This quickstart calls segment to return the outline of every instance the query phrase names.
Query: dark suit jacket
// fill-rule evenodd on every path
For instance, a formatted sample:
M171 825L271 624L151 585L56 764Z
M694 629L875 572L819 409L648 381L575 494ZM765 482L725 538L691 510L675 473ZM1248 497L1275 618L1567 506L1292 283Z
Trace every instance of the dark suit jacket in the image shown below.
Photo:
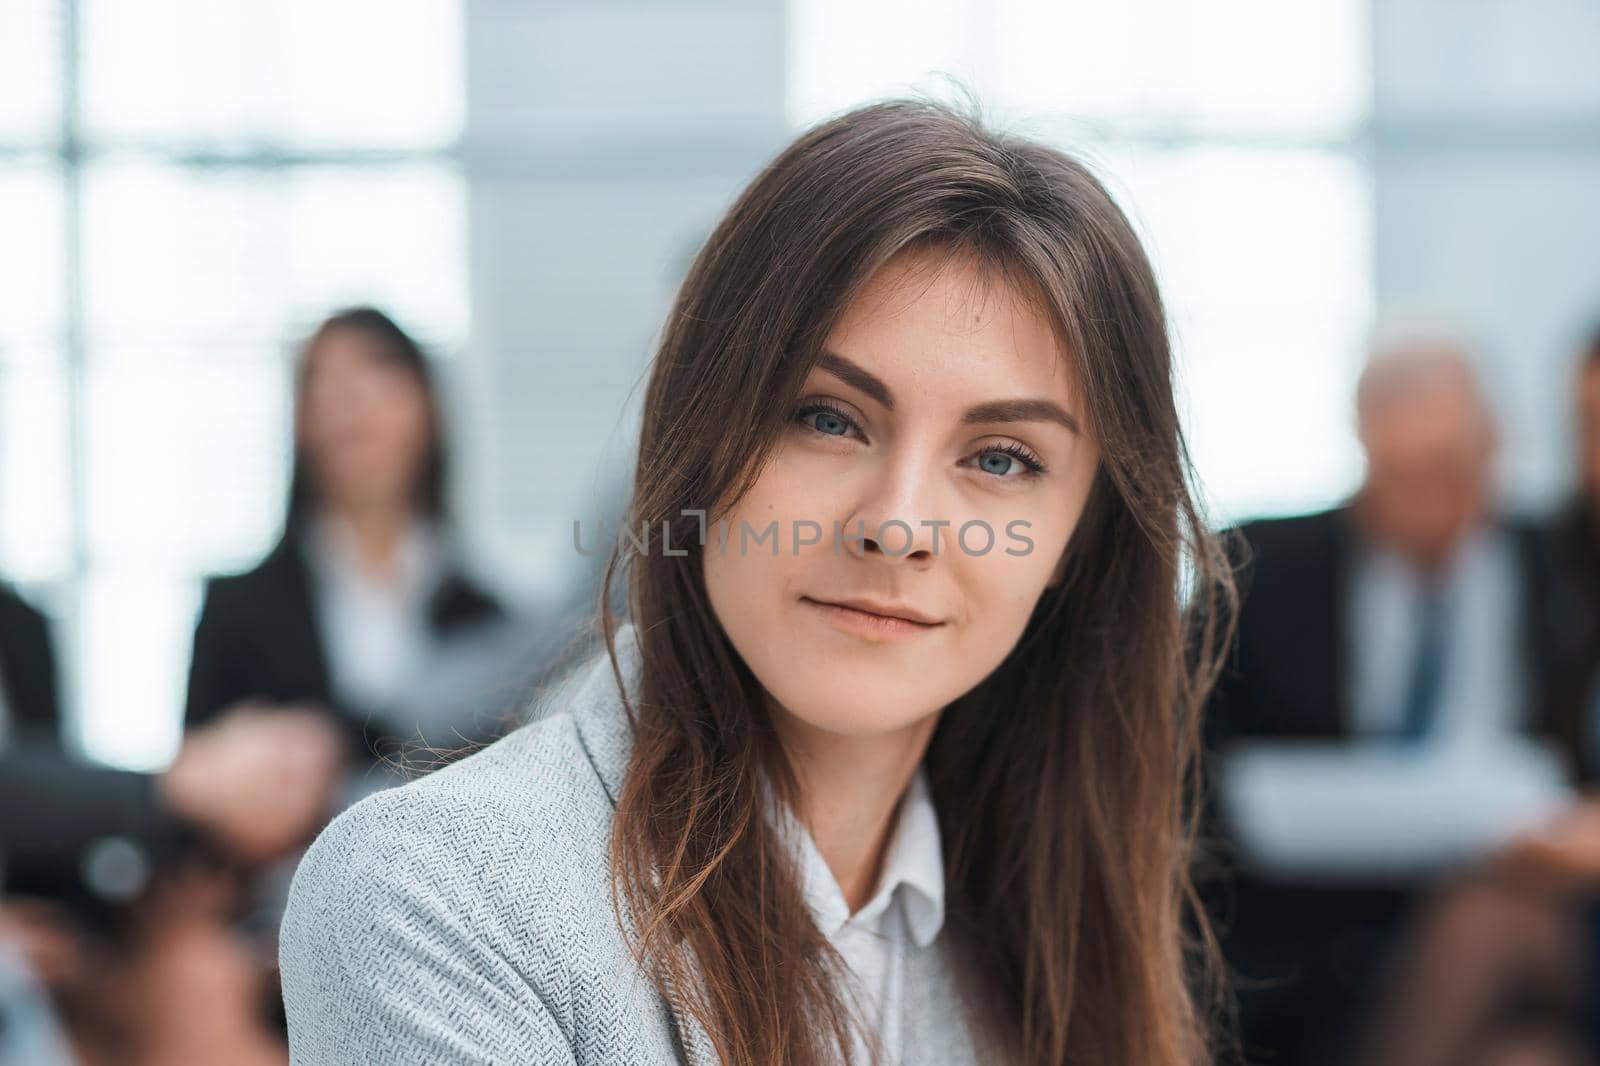
M1219 743L1238 738L1344 739L1353 735L1347 679L1348 653L1344 624L1348 589L1358 538L1348 506L1307 515L1248 522L1237 528L1252 556L1238 574L1243 600L1235 649L1215 691L1210 712L1213 739ZM1529 687L1526 694L1527 726L1542 733L1549 725L1535 709L1551 646L1548 560L1538 527L1509 520L1503 524L1513 540L1524 579L1519 639Z
M31 741L58 743L61 725L58 690L57 662L46 618L8 587L0 583L0 678L16 735Z
M1589 737L1599 723L1592 723L1590 702L1600 683L1600 516L1580 497L1571 500L1555 515L1545 535L1550 578L1546 605L1548 613L1548 663L1540 706L1542 718L1563 744L1576 780L1589 785L1600 779L1600 753Z
M341 707L333 691L314 601L313 577L299 533L286 534L258 566L242 574L209 578L206 584L199 619L195 630L185 712L185 727L205 723L239 700L258 698L274 702L311 701L329 710L359 756L372 757L385 737L363 723L370 709ZM503 615L505 609L495 597L452 569L438 586L429 604L430 624L442 633L460 625Z
M1359 536L1346 505L1307 515L1249 522L1223 535L1232 543L1241 599L1237 638L1208 707L1206 730L1209 750L1242 739L1344 740L1355 732L1346 677L1349 651L1345 634L1345 608ZM1241 1028L1247 1051L1268 1056L1262 1060L1313 1065L1341 1061L1378 964L1415 898L1411 887L1382 883L1329 885L1307 882L1284 883L1243 874L1205 889L1212 914L1222 928L1224 954L1246 982L1240 989ZM1508 523L1525 576L1520 634L1529 686L1526 721L1529 728L1542 733L1548 725L1533 708L1548 649L1547 573L1537 532L1527 525ZM1210 826L1226 858L1233 844L1212 809Z

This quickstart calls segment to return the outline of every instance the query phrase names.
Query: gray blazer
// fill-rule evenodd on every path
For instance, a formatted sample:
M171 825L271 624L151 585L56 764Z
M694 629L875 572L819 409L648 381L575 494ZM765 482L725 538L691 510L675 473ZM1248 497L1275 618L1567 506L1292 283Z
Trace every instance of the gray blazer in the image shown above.
M608 868L610 826L631 743L630 728L603 648L539 704L529 722L485 748L407 785L372 794L341 813L315 840L296 870L281 934L280 959L292 1062L306 1065L435 1063L651 1066L673 1062L709 1066L718 1062L704 1029L686 1012L671 1008L631 957L613 911ZM957 994L948 937L943 933L925 950L909 943L904 986L904 1062L920 1066L967 1066L981 1061ZM639 664L633 627L619 630L619 654L631 692Z

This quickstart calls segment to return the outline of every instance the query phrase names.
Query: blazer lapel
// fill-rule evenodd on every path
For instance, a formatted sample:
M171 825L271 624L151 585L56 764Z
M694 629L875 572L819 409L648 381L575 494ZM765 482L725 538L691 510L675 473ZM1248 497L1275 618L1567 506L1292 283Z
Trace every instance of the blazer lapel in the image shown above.
M601 648L565 682L545 705L555 711L567 710L573 716L582 745L614 808L618 802L633 743L632 728L617 688L611 662L602 644ZM629 623L619 628L616 635L617 655L625 686L631 695L635 693L641 672L641 660L633 624Z
M302 690L294 698L310 698L332 704L336 701L325 651L325 639L313 592L311 566L298 533L286 533L261 566L263 602L272 605L264 609L273 616L273 639L285 664L285 672L293 671L294 687ZM287 694L272 693L286 699Z
M631 726L617 689L611 662L603 647L579 672L569 684L557 690L570 696L558 698L549 704L553 709L570 708L584 749L603 784L614 810L619 798L633 742ZM719 1061L708 1033L698 1019L682 1004L677 988L669 988L665 1001L681 1056L687 1066L716 1066ZM619 628L616 637L618 662L630 696L636 693L641 671L641 658L635 626L630 622ZM633 916L625 907L623 917L629 939L638 934Z

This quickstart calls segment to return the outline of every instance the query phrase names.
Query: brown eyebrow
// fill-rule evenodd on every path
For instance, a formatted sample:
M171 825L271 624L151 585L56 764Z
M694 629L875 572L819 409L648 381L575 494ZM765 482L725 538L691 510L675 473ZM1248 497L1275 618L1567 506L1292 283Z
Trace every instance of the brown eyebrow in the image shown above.
M1056 422L1077 435L1081 435L1081 428L1077 420L1057 403L1046 399L1017 399L985 402L972 407L962 416L962 424L974 424L1037 421ZM872 398L887 410L894 411L894 404L891 390L883 381L859 365L832 351L824 350L818 363L819 367Z

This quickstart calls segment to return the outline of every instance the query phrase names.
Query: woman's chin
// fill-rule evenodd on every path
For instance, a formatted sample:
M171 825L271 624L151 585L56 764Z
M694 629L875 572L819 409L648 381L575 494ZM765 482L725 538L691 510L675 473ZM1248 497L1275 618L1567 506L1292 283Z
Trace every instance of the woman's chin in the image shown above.
M894 692L881 692L882 699L871 698L880 691L873 685L851 685L846 677L831 679L824 692L813 686L808 687L802 700L785 705L789 717L796 719L808 729L838 736L862 739L899 734L917 726L936 713L939 705L906 704L903 684Z

